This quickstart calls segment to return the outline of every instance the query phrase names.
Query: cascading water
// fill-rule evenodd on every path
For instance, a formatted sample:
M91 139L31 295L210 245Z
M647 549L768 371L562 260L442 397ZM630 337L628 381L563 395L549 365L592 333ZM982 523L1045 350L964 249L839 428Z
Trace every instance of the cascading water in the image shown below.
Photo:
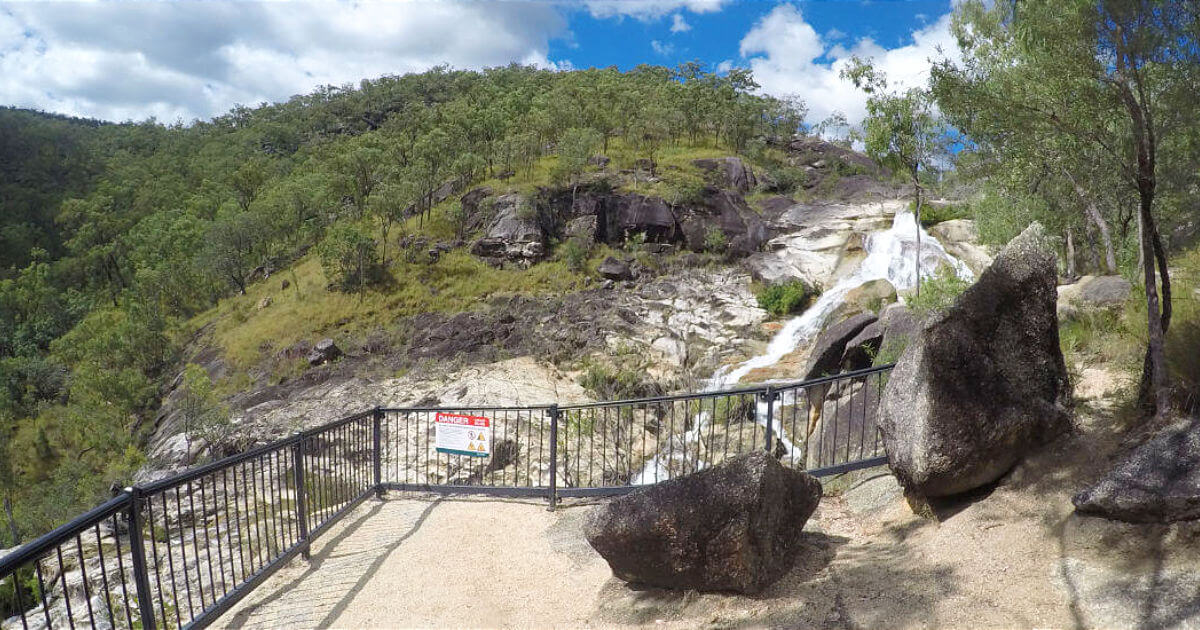
M920 227L913 213L903 211L896 214L890 229L868 234L863 245L867 255L856 271L822 293L815 303L801 314L787 322L771 340L764 353L735 366L724 366L716 371L706 384L705 391L714 391L732 387L753 370L773 365L804 343L813 340L825 325L829 317L842 303L848 292L873 280L886 279L899 291L911 289L917 285L917 262L914 255L920 246L920 275L925 278L934 275L945 264L949 264L958 276L967 280L974 279L971 270L961 261L948 254L940 242ZM639 485L667 478L669 474L662 459L667 456L660 452L647 462L641 473L635 475L632 484ZM683 435L685 443L698 443L711 418L706 411L694 418L693 427ZM778 420L773 423L772 431L789 455L794 447L785 434L782 423ZM767 409L765 401L757 404L756 417L758 424L766 426Z

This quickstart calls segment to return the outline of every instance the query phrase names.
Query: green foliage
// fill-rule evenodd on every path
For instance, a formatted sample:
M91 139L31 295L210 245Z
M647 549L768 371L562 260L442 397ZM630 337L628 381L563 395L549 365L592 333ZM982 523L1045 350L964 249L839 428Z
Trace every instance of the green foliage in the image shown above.
M806 306L814 294L802 281L794 280L783 283L768 286L756 292L756 299L760 307L774 315L781 316L797 312Z
M595 362L587 364L578 381L579 385L601 400L613 400L645 397L660 394L661 390L658 386L641 367L627 366L612 366Z
M927 228L945 221L968 218L972 215L969 204L949 203L938 203L936 204L923 204L920 217L922 226ZM910 204L910 209L915 211L915 201Z
M228 410L221 402L206 371L196 364L188 364L184 370L180 393L175 408L179 412L185 433L189 441L194 437L199 438L210 453L219 455L233 434L235 429Z
M559 253L560 257L571 271L579 274L585 270L586 263L591 254L591 242L581 237L571 237L561 244Z
M705 251L718 254L725 253L728 247L728 239L724 232L717 226L710 226L706 232L704 237L703 246Z
M957 297L967 289L972 283L959 277L950 267L946 266L941 268L937 274L921 279L919 295L911 295L906 298L906 305L918 318L925 318L941 312L953 304Z
M343 291L361 290L376 278L379 261L374 241L368 233L354 225L342 223L331 229L317 249L325 275L333 286Z

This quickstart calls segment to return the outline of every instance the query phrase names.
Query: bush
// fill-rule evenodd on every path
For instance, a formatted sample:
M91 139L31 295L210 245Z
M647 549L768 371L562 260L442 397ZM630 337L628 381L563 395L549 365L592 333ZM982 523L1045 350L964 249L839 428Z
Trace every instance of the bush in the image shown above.
M921 279L919 295L915 294L906 297L906 303L909 308L917 317L924 318L942 311L949 307L961 293L971 286L971 282L961 279L950 267L943 267L936 275Z
M335 288L345 291L360 289L375 280L378 273L379 261L374 240L365 230L355 226L344 224L339 224L330 229L325 238L317 248L323 270L326 276Z
M728 247L728 241L725 233L716 226L712 226L706 231L703 244L705 251L713 253L724 253Z
M942 222L951 220L968 218L970 215L969 207L964 204L931 204L927 203L922 205L921 214L920 218L922 226L927 228ZM909 204L910 210L915 211L915 201Z
M813 294L810 288L800 281L791 281L785 283L768 286L756 294L756 299L760 307L774 315L780 316L789 314L800 310L806 306Z
M569 270L576 272L580 272L584 270L587 261L591 253L591 243L584 238L576 236L567 240L560 245L560 257L566 264Z
M588 365L578 380L579 385L593 394L600 400L614 400L652 396L661 393L660 388L648 376L644 370L627 367L612 367L595 363Z

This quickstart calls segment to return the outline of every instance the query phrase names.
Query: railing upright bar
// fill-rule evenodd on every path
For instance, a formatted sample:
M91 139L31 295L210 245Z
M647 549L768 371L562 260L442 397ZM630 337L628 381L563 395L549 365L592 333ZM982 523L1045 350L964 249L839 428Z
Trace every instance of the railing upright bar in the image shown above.
M548 496L549 504L548 511L555 511L557 500L557 468L558 460L557 456L558 444L558 433L559 409L557 405L551 405L548 410L550 417L551 424L550 433L550 462Z
M769 454L773 452L773 438L774 402L775 394L772 386L767 386L763 395L765 398L767 406L766 420L765 451Z
M383 414L382 408L378 406L374 409L373 416L373 482L377 498L383 499L384 489L382 483L382 468L381 429Z
M143 630L155 630L156 622L152 597L150 589L142 532L141 509L143 502L142 492L137 486L126 488L131 498L128 511L130 548L138 606Z
M303 446L304 440L301 434L297 433L298 438L293 445L293 482L295 486L295 505L297 520L299 528L299 537L303 556L306 560L310 559L309 530L307 516L307 506L305 484Z

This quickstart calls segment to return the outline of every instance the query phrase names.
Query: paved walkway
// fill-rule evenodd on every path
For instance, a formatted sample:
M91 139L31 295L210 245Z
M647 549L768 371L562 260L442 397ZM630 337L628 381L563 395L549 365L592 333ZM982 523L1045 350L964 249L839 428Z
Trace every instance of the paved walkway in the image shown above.
M579 531L586 508L566 508L550 514L542 501L463 498L404 497L364 503L314 544L311 563L299 558L288 564L215 624L230 629L276 628L512 627L586 627L598 593L611 576L606 564L587 546Z

